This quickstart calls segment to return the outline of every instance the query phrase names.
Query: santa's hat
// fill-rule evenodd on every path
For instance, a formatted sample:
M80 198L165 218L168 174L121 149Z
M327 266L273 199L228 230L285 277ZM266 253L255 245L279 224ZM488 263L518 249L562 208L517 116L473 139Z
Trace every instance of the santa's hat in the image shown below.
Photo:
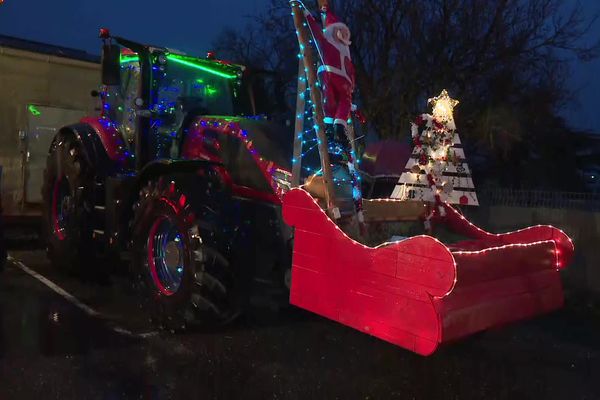
M332 12L328 9L326 13L325 25L325 29L330 32L333 33L334 28L337 28L348 31L349 34L351 32L350 31L347 25L340 21L339 20L337 16ZM350 45L350 41L344 41L346 45Z

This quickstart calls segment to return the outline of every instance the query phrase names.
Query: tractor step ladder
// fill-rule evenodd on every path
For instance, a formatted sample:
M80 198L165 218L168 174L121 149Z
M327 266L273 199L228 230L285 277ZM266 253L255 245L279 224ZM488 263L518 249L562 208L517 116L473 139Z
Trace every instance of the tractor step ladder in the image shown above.
M105 234L105 186L104 182L99 181L95 181L93 189L93 203L94 201L92 212L93 234L96 239L103 239Z

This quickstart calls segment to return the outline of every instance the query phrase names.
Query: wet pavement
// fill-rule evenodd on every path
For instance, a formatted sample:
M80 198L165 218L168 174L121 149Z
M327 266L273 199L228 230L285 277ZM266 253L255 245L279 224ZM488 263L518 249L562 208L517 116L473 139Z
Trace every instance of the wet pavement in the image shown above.
M101 284L88 282L52 271L41 251L21 251L10 253L30 268L54 282L100 314L94 317L69 302L13 263L0 276L0 399L285 399L600 399L600 315L581 304L569 303L564 310L529 321L494 330L442 348L433 356L424 358L327 320L293 308L278 312L259 310L228 327L213 331L138 336L153 332L137 307L123 275Z

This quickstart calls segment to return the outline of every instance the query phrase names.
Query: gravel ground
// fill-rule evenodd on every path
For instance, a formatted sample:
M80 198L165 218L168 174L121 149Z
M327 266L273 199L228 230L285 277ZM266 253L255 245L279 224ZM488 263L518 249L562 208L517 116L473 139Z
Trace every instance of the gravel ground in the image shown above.
M173 398L216 399L548 399L600 399L600 315L597 309L580 299L569 298L565 309L552 314L487 332L442 348L431 357L424 358L364 334L294 308L276 313L259 310L228 327L215 331L178 334L160 334L143 339L118 333L113 328L119 326L134 332L143 332L149 328L124 284L116 278L101 285L63 276L51 271L41 251L22 251L11 253L31 268L41 273L102 314L99 318L89 316L10 263L0 278L0 399L169 399Z

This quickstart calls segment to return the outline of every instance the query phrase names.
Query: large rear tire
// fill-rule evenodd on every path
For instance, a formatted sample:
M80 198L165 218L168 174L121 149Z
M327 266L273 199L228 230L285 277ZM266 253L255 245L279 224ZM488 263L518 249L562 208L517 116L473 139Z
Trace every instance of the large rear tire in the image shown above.
M7 251L4 233L3 221L1 213L1 205L0 207L0 271L1 273L4 269L7 259Z
M82 145L73 134L61 132L54 141L48 155L42 190L43 204L43 223L48 255L54 267L71 272L80 271L81 266L95 259L92 237L93 231L92 225L94 172L90 162L86 157Z
M204 195L200 201L197 194L203 192L202 188L193 183L197 176L181 174L161 178L150 182L140 191L140 200L134 207L134 215L132 231L132 271L135 285L140 295L141 305L149 314L152 320L161 328L173 331L182 330L190 326L212 326L229 322L239 314L239 308L233 294L233 277L229 262L222 250L225 246L218 231L222 228L218 202Z

